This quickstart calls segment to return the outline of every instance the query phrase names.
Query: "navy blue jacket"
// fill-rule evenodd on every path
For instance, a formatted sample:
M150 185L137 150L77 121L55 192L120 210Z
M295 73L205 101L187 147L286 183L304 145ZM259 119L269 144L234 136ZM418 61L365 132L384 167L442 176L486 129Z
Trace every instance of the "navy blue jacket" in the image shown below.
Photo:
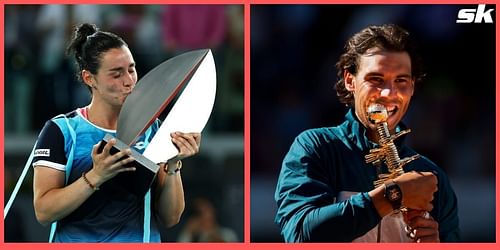
M275 221L281 227L281 232L286 242L349 242L363 235L376 226L381 220L368 194L374 187L373 182L377 177L376 168L371 164L365 163L364 156L377 145L367 139L366 128L357 120L352 109L347 113L345 122L338 126L332 127L311 129L303 132L295 139L283 161L282 167L278 181L275 196L278 208ZM430 214L439 224L439 233L441 242L451 242L459 240L459 223L457 213L457 199L446 175L443 171L427 158L422 156L404 167L405 172L412 171L428 172L433 171L437 173L438 183L438 191L434 194L433 209ZM402 139L397 139L396 144L401 158L411 156L417 153L402 143ZM353 191L358 193L343 202L336 202L340 191ZM397 130L404 127L400 124Z

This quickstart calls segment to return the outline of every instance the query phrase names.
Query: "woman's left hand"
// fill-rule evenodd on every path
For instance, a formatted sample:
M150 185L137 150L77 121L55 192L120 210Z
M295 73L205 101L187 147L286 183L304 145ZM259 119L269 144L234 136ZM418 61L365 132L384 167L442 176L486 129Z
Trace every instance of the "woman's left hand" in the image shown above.
M199 151L200 146L201 142L201 133L183 133L178 131L171 133L171 135L172 141L179 151L179 153L175 158L176 160L180 160L194 155L198 153Z

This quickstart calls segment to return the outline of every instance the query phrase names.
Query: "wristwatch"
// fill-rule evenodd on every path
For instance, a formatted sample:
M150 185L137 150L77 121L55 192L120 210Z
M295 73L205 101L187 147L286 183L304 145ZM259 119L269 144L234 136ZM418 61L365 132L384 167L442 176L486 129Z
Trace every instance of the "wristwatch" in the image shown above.
M385 184L384 197L390 202L394 210L397 210L401 208L402 202L402 197L403 195L401 190L398 184L393 181L391 181L386 183Z
M168 167L168 162L165 166L164 170L167 174L168 175L173 175L177 173L181 170L182 166L182 162L181 160L177 160L176 164L176 168L173 170L169 170Z

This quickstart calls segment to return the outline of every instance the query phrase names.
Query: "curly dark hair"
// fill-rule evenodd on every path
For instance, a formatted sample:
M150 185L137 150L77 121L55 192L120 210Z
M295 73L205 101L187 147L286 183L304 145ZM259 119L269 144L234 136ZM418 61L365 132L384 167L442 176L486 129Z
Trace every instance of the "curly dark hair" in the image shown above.
M398 52L406 52L410 55L412 75L416 82L420 82L424 76L421 59L416 50L416 46L411 39L409 32L399 26L392 24L385 24L378 26L370 26L353 35L346 43L344 49L344 53L340 56L339 60L336 64L338 80L335 85L335 88L340 101L348 106L354 106L354 98L352 93L346 89L343 75L345 70L352 74L356 74L359 66L359 58L368 50L376 47L384 50Z

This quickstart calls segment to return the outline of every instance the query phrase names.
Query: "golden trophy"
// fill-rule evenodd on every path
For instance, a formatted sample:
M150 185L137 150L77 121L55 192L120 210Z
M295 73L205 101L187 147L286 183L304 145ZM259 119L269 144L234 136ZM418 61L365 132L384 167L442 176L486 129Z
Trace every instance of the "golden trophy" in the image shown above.
M410 129L404 130L392 135L390 133L387 122L388 114L387 110L384 105L378 104L373 104L368 107L368 117L369 121L376 125L377 131L379 135L379 147L371 150L365 157L366 163L372 163L376 165L382 162L386 164L389 173L383 173L378 175L378 179L374 183L375 187L382 185L387 180L396 178L404 173L403 166L420 157L418 154L413 156L400 159L394 140L403 135L412 131Z
M393 179L405 173L402 167L421 156L417 154L403 159L400 159L394 140L403 135L412 131L410 129L404 130L392 135L390 133L387 122L388 114L386 107L380 104L373 104L368 107L368 117L369 121L376 125L377 131L379 135L379 147L371 150L365 157L366 163L372 163L379 166L381 162L385 163L388 169L388 173L378 173L378 179L374 181L375 188L382 185L388 180ZM419 243L419 239L415 239L415 231L407 225L405 229L409 238ZM404 206L394 212L396 213L401 212L405 213L409 210ZM429 217L429 212L423 211L422 216L428 219Z

